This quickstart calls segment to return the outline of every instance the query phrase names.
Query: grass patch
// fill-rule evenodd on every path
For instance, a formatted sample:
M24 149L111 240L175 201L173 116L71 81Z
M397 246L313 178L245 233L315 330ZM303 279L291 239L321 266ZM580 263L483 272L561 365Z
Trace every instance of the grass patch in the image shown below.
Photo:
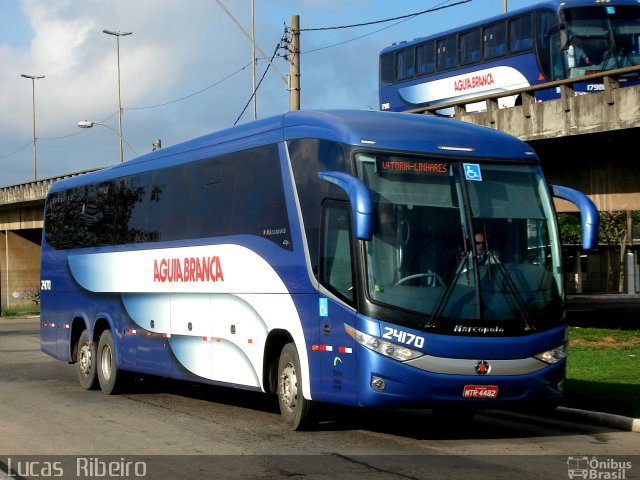
M567 361L567 372L566 393L562 405L569 407L617 414L636 418L640 418L640 338L640 330L619 330L569 327L569 351Z
M35 305L31 306L27 305L26 306L3 308L0 313L1 317L14 317L28 315L40 315L40 305Z

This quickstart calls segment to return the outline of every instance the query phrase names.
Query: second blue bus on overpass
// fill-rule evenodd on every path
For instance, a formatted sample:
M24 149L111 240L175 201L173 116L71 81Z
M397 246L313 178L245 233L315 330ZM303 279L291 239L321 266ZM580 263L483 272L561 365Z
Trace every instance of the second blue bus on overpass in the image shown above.
M381 110L402 111L516 89L640 64L640 5L637 0L552 0L537 3L528 7L446 31L410 41L397 43L384 49L380 55L379 101ZM601 79L575 84L576 92L593 92L603 90L604 86ZM555 99L560 95L555 89L537 91L536 100ZM619 78L620 86L638 84L638 71ZM517 95L502 97L498 103L500 107L515 106L520 100ZM467 111L477 111L485 108L484 102L467 104Z

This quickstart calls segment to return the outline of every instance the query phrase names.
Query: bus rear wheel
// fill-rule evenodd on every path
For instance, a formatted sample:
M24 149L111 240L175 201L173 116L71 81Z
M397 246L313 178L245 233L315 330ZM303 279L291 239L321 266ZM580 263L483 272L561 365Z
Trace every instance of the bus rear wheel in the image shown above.
M100 387L103 392L108 395L116 393L121 385L123 373L117 368L115 360L115 351L113 337L110 330L105 330L100 337L97 350L97 362L96 366Z
M87 390L97 389L98 381L96 365L96 359L97 361L95 344L89 339L88 331L85 329L81 334L78 342L76 354L76 360L77 372L80 385Z
M281 353L278 366L278 382L277 391L281 415L289 428L293 430L302 430L309 426L311 422L312 412L312 401L305 399L303 395L301 369L297 349L293 343L289 343L284 346Z

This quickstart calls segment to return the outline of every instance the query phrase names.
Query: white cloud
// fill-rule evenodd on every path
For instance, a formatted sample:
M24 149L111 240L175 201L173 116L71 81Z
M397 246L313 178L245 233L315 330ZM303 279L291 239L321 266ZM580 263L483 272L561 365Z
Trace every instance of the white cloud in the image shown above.
M82 132L75 126L79 120L104 121L117 130L116 38L102 33L102 29L130 31L134 34L120 39L124 137L140 154L150 149L152 140L159 137L168 145L211 131L232 126L251 95L251 67L238 71L251 61L250 43L214 0L18 0L31 28L13 44L0 42L0 185L30 180L32 121L31 83L19 76L23 73L47 76L36 82L36 103L39 171L44 177L106 165L117 162L117 135L102 126ZM407 25L326 50L302 54L302 108L364 108L377 106L377 55L381 48L396 40L418 36L408 31ZM270 57L293 13L300 14L301 28L345 24L382 18L401 7L385 0L255 0L257 41ZM269 71L258 93L258 116L262 117L286 111L289 105L287 88L275 72ZM348 40L376 28L322 32L302 32L302 52ZM246 30L250 29L250 0L221 0ZM440 1L406 0L403 10L422 10ZM277 56L274 61L281 73L288 74L288 63ZM187 96L191 97L158 108L132 109L166 103ZM194 96L189 96L235 73L229 79ZM262 59L258 64L258 80L267 64ZM251 121L250 105L240 122ZM418 21L414 21L415 31L425 35ZM129 159L133 155L125 146L125 154ZM26 145L18 154L9 154Z

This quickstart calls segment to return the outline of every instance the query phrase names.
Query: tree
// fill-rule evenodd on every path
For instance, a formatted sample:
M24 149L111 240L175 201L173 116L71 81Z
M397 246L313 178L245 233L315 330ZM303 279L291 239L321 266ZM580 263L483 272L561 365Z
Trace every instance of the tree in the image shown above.
M630 237L632 233L634 223L637 225L640 221L640 211L603 211L599 212L600 220L599 238L601 242L611 246L619 248L619 269L618 286L617 288L620 293L624 292L625 275L624 272L627 245L631 244L633 239ZM612 269L609 265L609 279L613 274Z

